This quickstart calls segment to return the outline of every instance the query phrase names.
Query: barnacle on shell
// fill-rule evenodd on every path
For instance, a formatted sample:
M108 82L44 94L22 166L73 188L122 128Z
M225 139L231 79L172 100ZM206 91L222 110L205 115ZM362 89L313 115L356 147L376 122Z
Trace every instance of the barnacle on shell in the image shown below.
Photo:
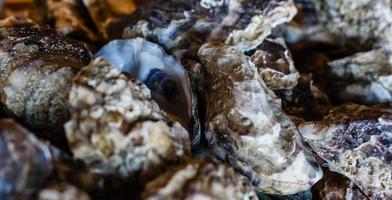
M158 177L147 184L143 193L142 194L142 198L151 200L156 199L206 199L249 200L254 200L258 199L256 193L246 178L231 168L221 164L217 164L211 161L200 161L194 160L173 168Z
M10 114L16 117L35 130L39 135L64 145L63 124L69 117L67 105L68 95L72 79L79 69L89 62L90 54L84 45L76 41L69 39L53 30L36 25L29 22L16 20L15 18L9 18L0 22L0 106Z
M52 157L50 149L46 144L40 141L31 133L12 120L8 119L1 119L0 122L0 199L4 200L19 199L27 199L43 185L51 173L53 168L52 161Z
M166 168L168 164L180 162L184 156L188 155L190 146L187 131L178 123L167 120L165 114L151 98L150 92L146 86L141 82L127 76L102 58L96 58L78 74L73 84L69 97L72 114L71 119L65 126L67 137L74 157L83 161L94 174L113 176L118 176L124 178L134 178L142 182Z
M213 154L220 159L224 160L248 177L257 190L268 193L285 195L300 192L308 189L321 178L322 172L316 162L302 149L296 127L292 121L282 112L280 102L273 93L258 76L256 68L249 58L237 49L233 47L223 45L219 43L209 43L202 46L199 51L199 56L206 73L206 137L211 143Z
M347 177L354 183L371 199L388 199L392 198L392 170L391 166L392 154L390 147L392 137L391 128L391 109L384 106L379 106L369 107L361 105L351 104L346 104L333 109L322 121L306 122L299 126L300 132L312 149L319 156L326 161L330 170L341 174Z

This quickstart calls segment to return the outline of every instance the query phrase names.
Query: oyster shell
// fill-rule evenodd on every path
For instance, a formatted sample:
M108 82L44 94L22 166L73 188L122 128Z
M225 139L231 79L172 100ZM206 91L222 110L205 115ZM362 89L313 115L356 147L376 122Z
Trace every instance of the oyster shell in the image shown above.
M197 160L175 167L147 184L143 193L142 194L142 199L147 199L151 200L156 199L225 199L230 200L241 199L254 200L258 199L256 194L251 185L245 177L237 173L233 169L221 164L217 164L213 162L205 161L195 161Z
M144 82L151 91L152 97L156 100L160 107L170 114L172 114L174 119L181 122L185 126L187 126L192 117L192 99L191 88L187 73L181 63L173 56L167 55L163 49L159 45L149 42L142 38L135 38L137 39L117 40L112 41L103 47L95 56L104 58L121 71L129 74L133 77Z
M275 90L291 90L297 85L299 77L300 76L295 67L289 51L283 39L281 38L271 39L273 38L266 38L263 42L256 50L254 54L250 57L258 70L260 76L265 83L270 89Z
M270 34L272 29L280 24L290 21L296 13L296 8L291 0L274 0L270 1L262 0L258 1L242 0L219 1L211 0L194 0L190 1L178 0L160 0L149 4L141 8L132 16L128 27L124 29L123 37L130 38L141 36L161 45L167 50L180 58L184 56L191 58L197 58L197 52L200 46L209 41L221 41L234 46L243 51L248 51L254 49L261 44L266 37Z
M347 104L338 107L331 111L322 121L308 122L303 123L299 127L300 132L312 149L319 156L326 161L330 170L342 174L347 177L352 181L371 199L388 199L392 198L391 151L390 147L391 139L391 117L392 112L390 108L376 107L369 107L361 105L351 104Z
M138 184L162 171L168 164L180 162L184 156L188 155L190 146L187 131L180 125L167 120L164 113L151 98L149 89L142 83L126 76L102 58L96 58L78 74L73 84L69 97L72 114L71 120L65 124L66 135L75 158L84 161L91 171L97 175L136 179Z
M50 29L33 24L30 22L17 20L14 18L8 18L0 23L0 99L1 107L8 112L22 121L28 126L33 128L41 136L63 146L64 146L63 123L68 119L69 115L67 105L68 92L71 86L70 81L79 69L89 62L91 55L84 45L76 41L70 39Z
M331 172L328 170L326 170L323 179L318 182L313 188L317 195L316 198L322 200L333 200L337 199L354 200L367 200L368 198L362 193L358 187L345 177L339 174Z
M40 192L38 196L37 200L85 200L90 200L90 198L88 194L76 187L75 186L64 183L63 184L59 184L53 185L42 190Z
M98 35L92 22L85 11L84 5L81 0L34 0L30 10L29 11L29 17L34 21L41 24L48 24L52 25L55 29L70 37L77 39L82 39L94 42L98 40Z
M257 70L251 60L234 47L226 46L219 43L209 43L202 46L199 51L199 56L206 72L206 98L206 136L211 143L212 153L220 159L224 160L248 177L257 190L268 193L284 195L292 194L307 190L322 177L322 171L316 162L302 149L296 127L292 121L282 112L280 103L272 91L268 89L258 75Z
M1 119L0 124L0 199L4 200L19 199L27 199L45 183L46 178L51 174L53 167L52 162L52 158L49 146L41 142L31 133L10 119Z

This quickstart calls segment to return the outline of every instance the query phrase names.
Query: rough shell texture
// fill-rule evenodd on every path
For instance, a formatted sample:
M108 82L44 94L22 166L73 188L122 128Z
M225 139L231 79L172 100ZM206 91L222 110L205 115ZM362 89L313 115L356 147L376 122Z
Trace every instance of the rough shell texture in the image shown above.
M36 191L43 184L50 174L53 168L52 163L52 158L50 150L48 146L40 141L31 133L13 121L12 120L2 119L0 123L0 199L4 200L19 199L26 199Z
M272 39L268 38L263 41L263 43L256 49L255 53L250 57L258 70L259 74L262 79L270 89L275 90L291 90L296 86L298 82L299 74L295 67L289 51L283 39L281 38Z
M72 185L69 185L65 183L61 184L59 184L53 185L42 190L40 192L38 196L37 200L90 200L90 198L87 193Z
M162 45L168 51L180 57L183 56L197 58L197 52L200 46L209 41L220 41L235 46L243 51L251 50L259 46L266 37L270 34L272 29L280 24L290 21L296 13L296 8L291 0L274 0L270 1L262 0L257 1L245 0L232 0L228 1L214 0L160 0L152 3L138 10L131 18L130 24L124 31L123 37L132 37L141 36Z
M388 61L388 56L385 51L381 49L374 50L355 54L351 56L329 62L329 64L330 96L337 101L344 102L354 102L368 104L392 102L392 66Z
M69 99L72 112L72 118L65 126L66 132L74 157L84 161L93 173L100 175L113 175L128 178L126 177L145 179L154 174L158 173L169 163L176 163L189 153L189 145L188 132L178 124L167 121L165 115L151 98L149 89L142 83L126 76L102 58L97 58L81 71L73 83Z
M78 39L84 39L90 41L90 42L97 41L98 37L90 19L88 17L88 13L85 12L84 6L81 0L34 0L32 5L29 11L29 17L34 21L41 24L49 24L57 30L70 37Z
M226 161L247 176L259 191L284 195L297 193L308 189L321 178L322 172L318 165L305 152L298 141L297 129L292 121L282 112L280 102L273 93L258 76L257 70L249 58L235 48L217 43L209 43L200 48L199 55L206 72L207 91L206 127L207 137L213 146L213 152L218 158Z
M338 200L336 199L355 200L367 200L368 198L362 192L358 187L345 177L339 174L331 172L328 170L326 170L323 179L318 182L313 188L317 195L315 198L322 200Z
M154 180L148 183L144 192L143 193L143 199L147 199L151 200L156 199L220 199L235 200L239 199L246 200L254 200L258 199L254 190L246 178L240 174L236 173L233 169L221 164L205 161L191 161L183 165L173 168Z
M388 199L392 198L392 178L391 169L392 154L390 145L392 140L391 126L392 122L391 117L392 111L388 108L376 107L372 108L364 106L352 104L345 104L333 110L321 121L311 122L307 122L300 125L300 132L311 147L320 157L326 161L330 170L344 175L352 181L371 199Z
M183 126L187 126L192 116L192 111L191 88L189 79L187 73L182 65L174 56L168 55L165 52L159 45L149 42L142 38L135 38L137 39L117 40L113 40L102 48L95 56L104 58L121 71L129 74L133 77L144 82L151 91L152 96L163 110L172 115L175 120L182 122Z
M326 26L327 30L333 34L344 43L355 42L358 44L362 45L368 42L383 42L382 46L384 46L391 51L392 33L392 9L390 0L379 0L375 1L369 0L331 0L327 1L321 0L315 0L315 4L317 9L317 13L319 16L319 20Z
M20 119L43 136L53 141L62 141L63 123L68 119L67 100L72 78L81 67L88 63L91 55L84 45L59 34L53 30L37 26L27 22L22 22L12 18L8 18L0 23L0 100L2 108Z

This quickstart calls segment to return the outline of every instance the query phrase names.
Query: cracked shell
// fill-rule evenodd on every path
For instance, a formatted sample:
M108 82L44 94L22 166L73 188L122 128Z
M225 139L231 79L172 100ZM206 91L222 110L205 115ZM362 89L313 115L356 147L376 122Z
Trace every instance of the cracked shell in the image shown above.
M341 174L347 177L353 182L371 199L388 199L392 198L392 171L391 164L392 158L391 145L392 137L391 128L392 122L391 118L392 110L381 106L374 107L352 104L346 104L333 109L323 120L303 123L299 127L300 132L315 153L326 161L330 170Z
M194 160L170 170L147 184L141 198L150 200L159 199L220 199L235 200L239 199L246 200L254 200L258 199L256 193L246 178L240 174L235 172L235 170L222 164L217 164L213 162L205 161L198 161Z
M72 151L75 158L84 161L89 168L94 174L118 176L124 178L134 178L144 180L158 173L169 164L180 162L184 156L188 155L190 146L187 131L179 123L167 121L165 114L151 98L150 92L144 84L122 73L102 58L96 58L78 74L73 84L69 98L72 116L70 121L65 125L66 133Z
M312 156L308 155L301 146L295 124L282 112L280 102L273 93L258 76L256 68L249 58L237 49L233 47L223 45L219 43L211 43L201 46L199 53L200 59L206 72L206 88L206 137L211 142L212 153L220 159L225 161L248 177L258 191L272 194L287 195L304 191L308 189L322 177L322 171Z
M4 200L21 199L27 199L42 186L51 173L53 168L51 152L49 146L48 146L40 141L31 133L12 120L8 119L1 119L0 124L0 199Z

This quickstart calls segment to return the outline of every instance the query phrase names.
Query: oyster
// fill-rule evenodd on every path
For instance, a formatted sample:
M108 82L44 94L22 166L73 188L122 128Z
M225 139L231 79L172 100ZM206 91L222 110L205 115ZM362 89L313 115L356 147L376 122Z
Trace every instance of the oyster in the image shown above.
M331 172L328 170L326 170L323 179L318 182L313 188L317 195L316 198L322 200L332 200L336 199L355 200L367 200L368 198L362 193L358 187L345 177L339 174Z
M10 119L1 119L0 124L0 199L4 200L19 199L27 199L42 186L51 173L53 168L51 152L49 146L40 141L31 133Z
M263 41L263 43L256 49L255 53L250 57L258 70L260 76L265 83L270 89L275 90L291 90L296 86L298 82L299 74L295 67L289 51L283 39L281 38L271 39L273 38L268 38Z
M245 177L237 173L233 169L221 164L217 164L213 162L205 161L195 161L197 160L175 167L147 184L143 193L142 194L142 199L150 199L148 200L157 199L219 199L236 200L240 199L247 200L254 200L258 199L254 190L253 190L251 185Z
M149 89L142 83L125 75L102 58L96 58L78 74L73 84L69 97L72 114L71 119L65 126L66 133L74 158L82 160L89 167L90 171L96 175L135 179L139 185L145 180L159 173L169 164L177 163L181 161L183 157L189 154L190 146L187 131L180 125L167 120L164 113L151 98Z
M192 116L192 112L191 89L189 80L186 71L180 62L173 56L168 56L165 52L159 45L149 42L142 38L135 38L137 39L119 40L112 41L102 48L95 56L104 58L121 71L127 73L141 81L143 81L151 91L152 96L164 110L170 114L173 114L177 121L181 121L184 126L187 125Z
M85 12L84 6L81 0L34 0L29 13L29 17L34 21L41 24L50 24L57 30L68 36L72 37L76 39L82 39L94 42L98 40L96 32L91 20L88 17L88 13Z
M75 186L64 183L63 184L59 184L53 185L42 190L40 192L37 199L40 200L86 200L90 200L90 198L88 194L76 187Z
M24 21L20 21L13 18L8 18L0 23L0 106L10 114L16 117L22 121L28 126L33 128L39 135L52 141L60 145L64 146L63 123L68 119L69 115L67 105L68 92L71 86L70 82L79 69L89 62L90 54L84 45L59 34L52 30Z
M272 29L280 24L290 21L296 13L296 8L291 0L261 0L257 1L243 0L220 1L212 0L194 0L190 1L178 0L160 0L149 4L141 8L132 16L128 27L124 29L123 37L130 38L141 36L147 39L162 45L165 49L179 57L183 61L183 56L190 58L197 58L197 52L200 46L209 41L221 41L234 46L243 51L248 51L254 49L261 44L266 37L270 34Z
M371 199L388 199L392 198L392 173L391 162L392 154L390 146L392 136L391 129L391 119L392 109L380 106L374 107L352 104L347 104L338 107L331 111L322 121L308 122L303 123L299 127L300 132L312 149L319 156L326 161L330 170L342 174L347 177L352 181Z
M209 43L202 46L199 51L199 56L206 72L207 92L206 109L206 137L211 142L212 153L220 159L224 160L249 178L258 191L275 194L286 195L304 191L308 189L321 178L322 172L317 163L302 149L296 127L292 121L282 112L280 102L273 93L258 76L257 70L251 60L236 48L216 43Z

